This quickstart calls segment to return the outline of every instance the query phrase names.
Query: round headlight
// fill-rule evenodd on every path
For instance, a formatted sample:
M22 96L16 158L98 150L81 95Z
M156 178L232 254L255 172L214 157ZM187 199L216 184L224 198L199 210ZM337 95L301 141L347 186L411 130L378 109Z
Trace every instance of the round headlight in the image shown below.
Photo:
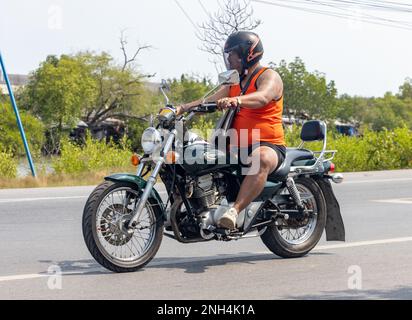
M160 132L154 128L153 129L152 127L147 129L143 132L141 141L142 147L145 153L149 154L153 153L156 147L161 144L162 140L162 138Z

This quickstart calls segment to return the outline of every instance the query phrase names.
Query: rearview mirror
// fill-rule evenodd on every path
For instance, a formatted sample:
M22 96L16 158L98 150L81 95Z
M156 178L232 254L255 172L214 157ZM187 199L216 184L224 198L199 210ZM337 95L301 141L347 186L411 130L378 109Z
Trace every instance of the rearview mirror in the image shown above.
M240 83L240 78L239 74L237 70L228 70L218 75L218 81L220 85L235 85Z
M161 81L160 90L164 97L165 97L166 103L168 106L170 103L170 101L166 93L165 92L165 91L169 91L170 89L170 87L167 81L163 79Z
M237 70L229 70L218 75L218 85L207 93L202 99L203 103L205 102L207 97L213 92L221 86L224 85L235 85L240 83L240 78L239 74Z
M161 82L161 89L166 90L170 90L170 87L168 82L164 79L162 79Z

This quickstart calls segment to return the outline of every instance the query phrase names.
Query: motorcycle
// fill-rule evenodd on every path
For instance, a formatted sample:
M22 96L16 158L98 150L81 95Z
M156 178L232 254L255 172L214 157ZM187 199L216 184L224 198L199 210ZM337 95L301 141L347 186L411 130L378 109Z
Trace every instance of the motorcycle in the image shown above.
M335 174L332 160L337 150L327 150L327 125L321 121L307 121L301 129L301 144L296 148L287 148L285 160L279 168L269 176L263 191L246 209L239 213L235 230L220 229L217 224L223 209L228 207L235 201L244 177L242 170L248 166L238 162L227 161L229 152L223 151L186 128L195 114L213 112L217 109L216 103L202 103L187 115L177 116L165 92L166 85L164 81L161 90L166 99L166 105L157 116L157 127L152 126L145 130L142 136L142 146L145 153L141 158L134 156L133 160L137 166L137 174L115 174L107 177L89 196L83 212L82 225L84 239L90 253L99 264L114 272L133 272L143 267L151 261L160 247L163 236L185 243L194 243L208 241L231 241L258 236L272 253L284 258L293 258L307 255L317 244L325 229L327 241L345 241L345 231L339 205L332 188L331 182L340 183L344 180L341 174ZM219 85L206 95L203 101L215 90L221 86L239 84L238 71L228 71L219 75ZM323 149L317 153L303 148L305 141L323 141ZM165 204L154 186L160 177L167 191L168 199ZM227 129L228 112L220 121L217 129ZM142 178L150 174L147 180Z

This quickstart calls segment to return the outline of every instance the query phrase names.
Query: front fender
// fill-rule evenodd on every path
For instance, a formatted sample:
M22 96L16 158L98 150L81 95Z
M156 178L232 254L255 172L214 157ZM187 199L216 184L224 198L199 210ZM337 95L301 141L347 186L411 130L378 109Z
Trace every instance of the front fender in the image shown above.
M146 186L147 183L142 177L131 174L123 173L119 174L115 174L104 178L106 181L121 182L128 182L136 185L137 186L137 190L139 190L143 191ZM164 205L162 200L160 196L155 188L153 188L151 192L150 198L151 198L156 201L163 214L164 214Z

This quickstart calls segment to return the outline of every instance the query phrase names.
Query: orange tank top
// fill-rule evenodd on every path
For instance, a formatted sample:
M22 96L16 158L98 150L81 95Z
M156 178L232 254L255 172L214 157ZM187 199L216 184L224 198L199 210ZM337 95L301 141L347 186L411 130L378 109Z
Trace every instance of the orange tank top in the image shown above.
M237 140L238 147L247 147L259 142L268 142L277 145L285 145L284 132L282 124L283 102L283 95L278 101L273 100L266 105L260 108L254 109L240 107L240 111L236 114L231 127L236 130L238 139ZM257 91L256 86L256 82L261 74L269 68L262 68L254 77L251 81L248 89L245 94L246 95ZM230 86L229 97L236 97L240 95L242 91L240 85ZM258 129L254 133L253 129Z

